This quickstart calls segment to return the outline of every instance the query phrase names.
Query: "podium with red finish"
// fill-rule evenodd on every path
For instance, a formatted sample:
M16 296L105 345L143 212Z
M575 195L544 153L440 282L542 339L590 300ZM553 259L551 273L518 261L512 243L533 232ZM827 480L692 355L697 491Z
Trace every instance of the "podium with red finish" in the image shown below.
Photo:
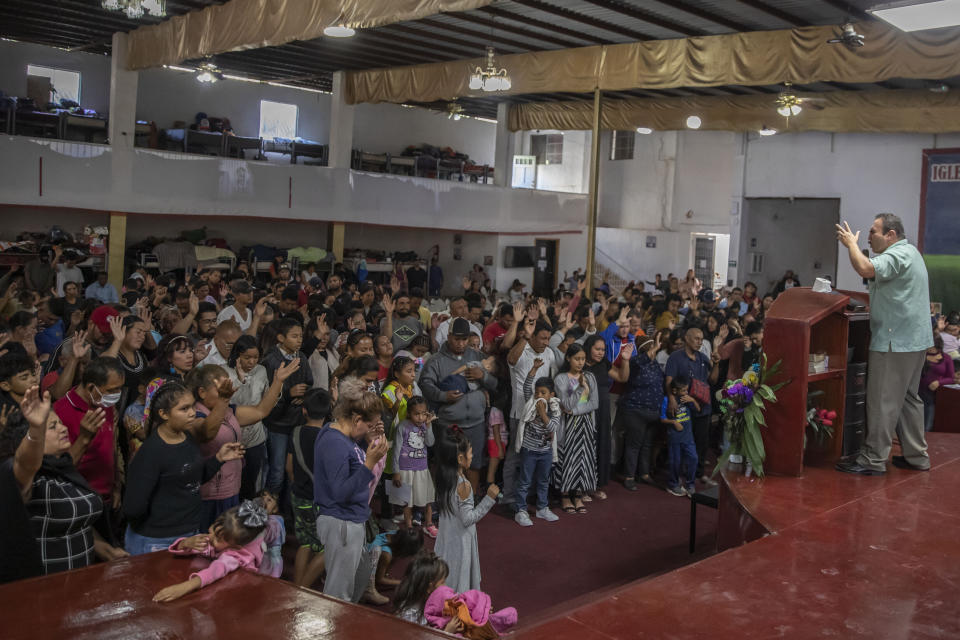
M865 311L848 311L847 306L852 296L865 304L866 294L844 291L817 293L810 288L800 287L787 290L777 298L767 314L764 327L764 349L769 366L781 361L781 371L767 383L790 382L777 392L778 402L767 404L765 415L767 426L762 431L767 457L764 466L765 473L776 475L800 476L805 465L826 466L834 464L842 453L846 398L847 362L866 363L869 345L869 313ZM806 444L805 434L807 422L808 395L819 390L818 406L836 411L832 438L822 444L813 440ZM825 372L813 374L808 372L810 354L825 353L830 364Z

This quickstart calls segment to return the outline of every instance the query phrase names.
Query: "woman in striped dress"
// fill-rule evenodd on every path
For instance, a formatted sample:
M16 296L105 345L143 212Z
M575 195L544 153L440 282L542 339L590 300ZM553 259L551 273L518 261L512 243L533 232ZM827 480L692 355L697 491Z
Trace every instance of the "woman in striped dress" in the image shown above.
M567 513L587 513L581 497L586 493L595 491L597 482L596 451L596 411L599 405L597 384L594 376L585 370L586 356L582 346L576 343L568 346L563 367L555 379L555 387L564 415L563 427L559 434L558 463L554 468L554 483L562 495L562 510Z

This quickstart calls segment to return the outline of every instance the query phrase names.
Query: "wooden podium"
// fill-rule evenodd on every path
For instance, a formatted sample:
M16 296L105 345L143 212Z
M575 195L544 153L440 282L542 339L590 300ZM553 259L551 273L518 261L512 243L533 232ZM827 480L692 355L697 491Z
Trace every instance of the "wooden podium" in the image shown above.
M778 391L776 403L768 403L765 415L767 426L762 431L767 457L764 466L765 472L776 475L800 476L804 466L831 466L842 456L847 395L848 362L866 364L869 346L869 314L866 310L854 312L846 310L852 296L865 304L869 298L865 293L842 291L817 293L806 287L790 288L779 296L769 310L764 325L764 349L769 366L782 360L781 370L769 383L773 384L785 380L791 381ZM808 408L808 395L814 391L821 391L816 404L821 408L837 411L837 417L833 425L833 438L821 444L811 437L805 448L806 415ZM809 355L826 352L829 362L828 369L823 373L808 374Z

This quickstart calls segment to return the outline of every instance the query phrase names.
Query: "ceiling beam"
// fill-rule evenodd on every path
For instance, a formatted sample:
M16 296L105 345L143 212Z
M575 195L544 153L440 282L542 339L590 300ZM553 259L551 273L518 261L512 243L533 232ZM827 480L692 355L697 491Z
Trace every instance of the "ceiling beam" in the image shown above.
M820 0L821 2L831 6L838 10L846 13L847 18L859 20L873 20L874 18L871 14L843 0Z
M652 36L625 27L589 16L567 9L548 4L539 0L512 0L513 2L576 22L588 25L637 40L649 40Z
M405 25L398 24L395 24L379 28L388 32L398 31L413 35L419 38L428 38L457 45L464 46L472 43L466 42L461 38L457 38L443 33L428 32ZM474 57L482 57L484 54L483 45L477 44ZM503 50L508 50L512 51L512 47ZM419 24L420 21L409 24Z
M727 28L737 32L753 30L750 26L744 23L735 21L705 10L701 8L688 3L674 0L669 1L665 0L655 0L655 1L677 10Z
M704 31L677 23L631 5L630 6L609 0L584 0L589 4L615 12L646 23L652 25L686 36L693 36L708 35Z
M773 7L760 0L735 0L739 3L750 7L793 26L808 26L809 22L781 9Z
M495 6L486 6L478 10L500 18L517 21L532 27L547 30L595 44L612 44L611 40L588 34L571 29L532 18L528 16L519 15Z
M496 35L470 29L430 18L418 20L417 23L434 28L459 33L468 37L474 38L482 42L498 42L520 51L531 51L537 48L527 43Z
M422 48L427 52L436 51L442 51L459 58L468 57L476 57L478 53L477 49L469 46L467 43L462 43L459 47L440 44L435 41L431 42L410 38L394 33L388 33L378 29L374 29L363 32L364 37L368 39L375 39L391 43L395 42Z
M535 32L519 27L489 19L466 12L454 13L447 15L469 22L494 29L510 32L521 36L527 39L538 40L542 42L547 42L565 48L579 47L580 43Z

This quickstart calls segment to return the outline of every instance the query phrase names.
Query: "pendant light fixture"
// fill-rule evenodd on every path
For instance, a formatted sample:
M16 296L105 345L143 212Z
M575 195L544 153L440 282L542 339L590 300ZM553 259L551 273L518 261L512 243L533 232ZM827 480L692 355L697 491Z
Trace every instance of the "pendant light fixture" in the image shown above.
M165 4L166 0L101 0L101 7L107 10L121 12L125 14L127 18L132 20L142 18L145 14L157 18L166 16Z
M469 80L469 89L474 91L481 90L486 92L503 91L509 90L512 85L511 79L505 68L497 68L495 60L495 49L491 46L486 46L486 68L476 66Z

